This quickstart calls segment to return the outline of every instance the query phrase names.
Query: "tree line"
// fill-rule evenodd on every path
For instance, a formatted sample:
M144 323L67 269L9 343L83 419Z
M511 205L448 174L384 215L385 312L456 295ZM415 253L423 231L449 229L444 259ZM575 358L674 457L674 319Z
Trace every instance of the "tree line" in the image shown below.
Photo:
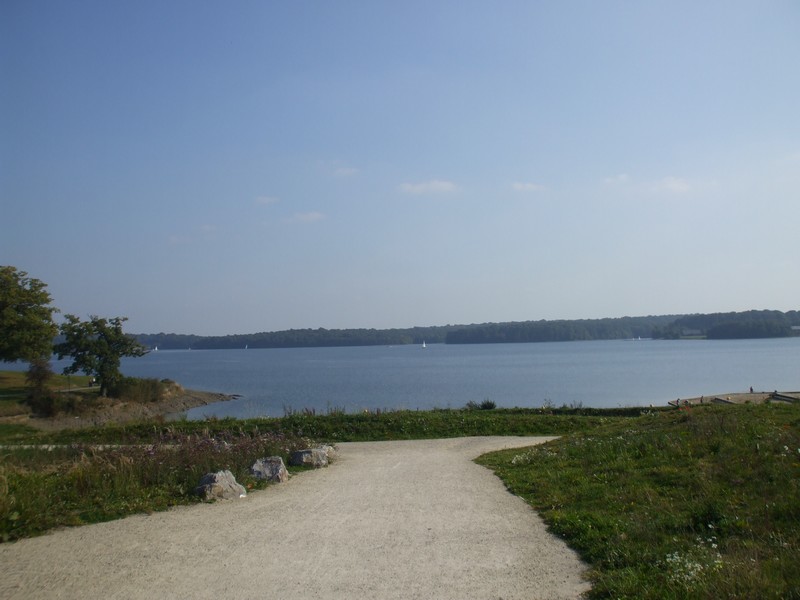
M704 314L609 318L590 320L572 320L536 321L474 325L452 331L446 335L446 342L456 344L568 341L625 339L651 338L656 339L678 339L695 338L718 339L737 339L783 337L800 334L800 320L800 311L752 311Z
M214 349L331 347L389 345L400 345L445 342L446 334L458 326L442 326L382 329L327 329L323 328L311 329L297 329L222 336L199 336L161 333L155 334L136 334L137 340L148 348L171 349Z
M792 326L800 327L800 311L746 311L745 312L684 315L667 315L575 320L553 320L417 327L402 329L300 329L222 336L198 336L164 333L135 335L139 342L149 348L170 349L219 349L325 347L418 344L424 343L470 344L493 343L518 343L652 338L657 339L679 339L693 337L704 337L710 339L781 337L800 333L792 330Z
M493 323L469 326L449 332L445 341L450 344L513 343L564 341L576 341L650 338L655 328L668 325L678 317L673 315L657 316L609 318L586 320L546 320L504 323Z
M708 339L740 339L786 337L800 334L794 327L800 327L800 311L750 310L750 311L686 315L665 326L654 329L653 337L664 339L680 339L690 337L704 337Z

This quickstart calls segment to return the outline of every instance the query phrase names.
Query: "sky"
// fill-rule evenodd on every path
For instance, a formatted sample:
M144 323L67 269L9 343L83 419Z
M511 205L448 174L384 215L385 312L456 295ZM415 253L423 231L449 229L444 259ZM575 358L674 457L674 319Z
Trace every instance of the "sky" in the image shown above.
M0 1L0 261L45 282L61 313L128 317L127 332L219 335L299 328L383 328L549 319L569 319L800 308L800 2L786 1L447 1L359 2L4 0Z

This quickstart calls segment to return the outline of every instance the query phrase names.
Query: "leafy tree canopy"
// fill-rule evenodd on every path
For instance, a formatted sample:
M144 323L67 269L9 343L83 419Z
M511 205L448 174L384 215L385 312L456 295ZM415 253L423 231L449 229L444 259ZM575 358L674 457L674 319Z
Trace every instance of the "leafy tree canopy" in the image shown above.
M49 358L52 352L52 341L58 331L52 316L58 310L51 306L51 297L42 281L28 277L27 273L12 266L0 266L0 361L13 362L18 360L31 361Z
M72 364L64 369L64 374L81 373L98 377L101 395L107 395L114 392L122 380L120 369L120 361L123 356L142 356L147 350L132 336L125 334L122 330L122 323L128 319L121 316L109 319L93 316L87 321L82 321L76 316L68 314L60 328L64 341L54 346L59 359L68 356L72 358Z

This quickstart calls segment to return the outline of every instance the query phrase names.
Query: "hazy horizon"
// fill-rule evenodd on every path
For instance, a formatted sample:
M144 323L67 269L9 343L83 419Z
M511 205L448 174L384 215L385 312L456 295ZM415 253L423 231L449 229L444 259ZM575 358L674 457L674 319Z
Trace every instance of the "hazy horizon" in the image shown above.
M790 0L689 2L509 2L293 3L234 1L221 5L188 1L119 3L42 1L0 3L0 204L0 264L12 265L43 281L63 313L129 317L125 330L213 335L294 329L405 328L418 324L477 323L743 311L762 306L786 312L799 296L797 228L800 221L800 77L800 5Z

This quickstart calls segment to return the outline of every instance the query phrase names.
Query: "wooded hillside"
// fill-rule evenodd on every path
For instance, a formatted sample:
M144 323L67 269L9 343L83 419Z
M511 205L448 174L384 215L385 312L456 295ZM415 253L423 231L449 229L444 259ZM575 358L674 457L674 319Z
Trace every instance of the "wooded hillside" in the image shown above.
M685 315L671 315L575 320L534 321L385 329L304 329L221 336L203 336L176 334L141 334L134 336L148 348L171 349L211 349L325 347L448 343L453 344L508 343L651 338L662 339L700 338L718 339L781 337L800 334L794 327L800 328L800 311L755 311Z

